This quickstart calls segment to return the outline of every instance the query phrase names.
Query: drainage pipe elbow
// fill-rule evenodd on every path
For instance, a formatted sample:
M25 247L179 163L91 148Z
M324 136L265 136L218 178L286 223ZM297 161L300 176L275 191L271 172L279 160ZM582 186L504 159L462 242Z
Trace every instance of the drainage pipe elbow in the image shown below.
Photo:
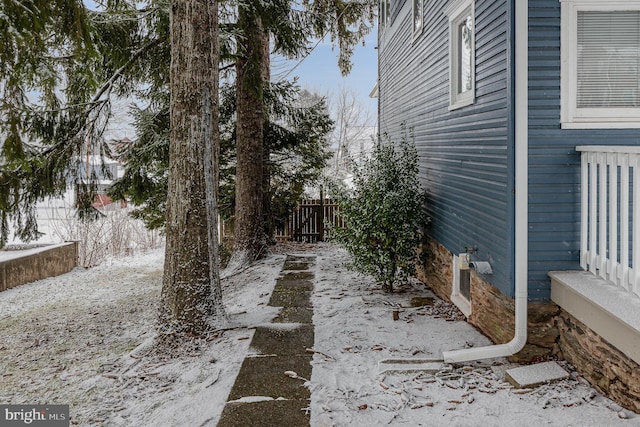
M524 309L520 307L516 309L516 322L515 333L513 339L507 343L473 348L469 348L443 352L443 359L445 363L459 363L477 360L510 356L519 352L525 345L527 340L526 299L524 299L525 305ZM520 319L521 314L524 310L524 320ZM515 304L518 305L517 299Z

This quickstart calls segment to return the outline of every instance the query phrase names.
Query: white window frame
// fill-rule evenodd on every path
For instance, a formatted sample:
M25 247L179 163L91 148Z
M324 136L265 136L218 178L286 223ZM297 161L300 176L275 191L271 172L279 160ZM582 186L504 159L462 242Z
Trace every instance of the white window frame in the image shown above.
M425 0L412 0L412 25L413 37L414 41L422 32L424 27L424 4Z
M452 268L453 273L452 276L452 292L450 296L451 301L452 301L468 319L472 313L472 305L470 300L469 300L461 293L460 284L461 269L469 269L469 261L468 254L464 253L459 255L453 255Z
M561 5L561 127L568 129L607 128L640 128L640 108L577 108L577 23L579 11L640 11L640 3L633 0L559 0Z
M449 67L450 95L449 110L453 110L473 104L475 99L475 13L473 0L458 0L450 5L444 12L449 18ZM470 65L471 81L471 88L464 92L460 92L459 82L460 80L459 48L460 44L458 28L465 21L468 16L471 16L472 23L471 40L471 61Z
M387 27L389 23L390 9L390 0L379 0L379 18L378 16L379 24L379 29L383 29Z

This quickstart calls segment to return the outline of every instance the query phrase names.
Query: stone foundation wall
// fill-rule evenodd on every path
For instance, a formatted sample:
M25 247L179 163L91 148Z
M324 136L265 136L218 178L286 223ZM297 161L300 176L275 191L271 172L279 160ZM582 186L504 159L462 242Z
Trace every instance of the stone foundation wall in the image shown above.
M562 310L556 321L559 331L559 348L562 356L577 368L582 375L602 393L608 396L622 406L637 413L640 413L640 366L622 353L577 319L569 314Z
M472 270L471 275L471 288L472 314L467 320L495 343L505 343L511 340L515 334L514 323L515 315L514 300L506 297L494 286L484 280ZM531 362L545 359L557 352L557 344L558 330L553 319L560 311L559 307L552 303L528 303L528 332L527 343L521 351L509 359L515 362ZM434 240L430 240L425 249L428 254L427 260L422 266L418 266L418 278L430 286L436 295L449 301L452 290L452 262L453 254Z
M527 343L521 351L510 358L511 361L525 363L543 360L550 356L563 358L573 364L582 375L602 393L629 410L640 413L640 366L622 353L582 323L553 303L528 302L528 330ZM504 296L492 285L481 278L472 271L471 284L472 313L468 321L496 343L505 343L512 339L514 332L514 300ZM428 251L427 261L418 268L418 278L430 286L439 297L449 301L452 290L452 254L432 239L424 249Z

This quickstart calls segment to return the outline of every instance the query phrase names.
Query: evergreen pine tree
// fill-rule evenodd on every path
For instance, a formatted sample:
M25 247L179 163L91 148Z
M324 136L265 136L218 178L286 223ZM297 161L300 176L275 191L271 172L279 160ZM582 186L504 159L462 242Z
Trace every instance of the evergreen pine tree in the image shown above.
M217 190L219 143L218 112L218 64L219 60L218 39L217 0L172 0L171 18L170 121L169 170L165 232L166 236L165 260L161 298L161 319L165 328L162 332L169 334L185 332L198 336L221 324L224 317L220 282L217 237Z
M169 84L170 63L183 64L193 52L179 39L169 37L170 30L202 41L205 49L198 54L203 62L196 62L204 77L217 79L218 61L209 56L207 49L217 50L217 25L220 15L224 21L220 57L232 62L237 60L233 47L243 43L245 34L227 20L234 5L258 10L263 30L272 36L274 51L298 58L307 51L310 38L331 33L343 53L354 43L353 34L361 34L371 26L353 24L359 20L372 22L376 1L324 0L297 4L283 0L242 0L226 3L219 13L212 11L218 1L184 0L108 1L92 11L76 0L27 0L18 2L5 0L0 18L0 33L4 36L0 54L0 120L3 131L0 161L0 247L7 241L9 221L13 221L19 237L26 240L37 236L34 207L38 200L61 193L70 182L80 188L79 209L82 218L91 218L97 175L83 176L77 169L82 155L110 156L111 149L104 136L111 119L113 100L135 96L154 111L170 93L172 98L181 90L173 83L189 76L183 74ZM211 294L202 293L205 271L212 291L218 291L213 272L216 267L215 253L206 257L202 247L188 246L179 254L180 241L169 238L187 230L192 225L182 221L184 210L175 203L190 204L195 195L204 196L208 207L197 212L201 219L206 212L208 226L194 225L192 237L206 242L213 241L212 198L216 183L202 179L202 173L215 178L216 150L200 151L210 147L193 134L171 135L172 145L169 150L169 176L182 177L168 184L167 215L167 254L172 258L165 267L163 298L166 318L185 323L186 328L196 333L204 329L203 316L211 310ZM198 106L184 102L171 107L171 121L190 111L204 123L215 116L217 91L196 79L182 81ZM198 182L192 193L182 193L189 170L175 165L187 156L207 154L211 162L193 164L190 176ZM193 25L195 9L209 21L197 21L200 27L189 32L174 25ZM257 94L263 90L261 80L252 77L250 83ZM216 143L217 122L211 125L209 143ZM183 141L189 153L176 149L177 140ZM169 14L179 12L186 15L173 15L178 21L170 22ZM199 67L204 65L217 71L209 73ZM190 262L198 263L198 268L186 269ZM353 10L370 11L356 16ZM262 183L264 176L250 176ZM199 283L188 290L186 283ZM253 109L262 109L264 105L256 103ZM173 128L187 124L175 122ZM227 69L228 61L220 67Z

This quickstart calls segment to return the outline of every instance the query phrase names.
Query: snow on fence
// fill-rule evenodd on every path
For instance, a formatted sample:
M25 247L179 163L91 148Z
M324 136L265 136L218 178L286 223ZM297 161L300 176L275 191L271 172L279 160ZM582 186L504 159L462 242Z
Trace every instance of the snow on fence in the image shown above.
M640 296L640 147L616 146L579 146L575 149L581 153L581 242L580 261L583 268Z

